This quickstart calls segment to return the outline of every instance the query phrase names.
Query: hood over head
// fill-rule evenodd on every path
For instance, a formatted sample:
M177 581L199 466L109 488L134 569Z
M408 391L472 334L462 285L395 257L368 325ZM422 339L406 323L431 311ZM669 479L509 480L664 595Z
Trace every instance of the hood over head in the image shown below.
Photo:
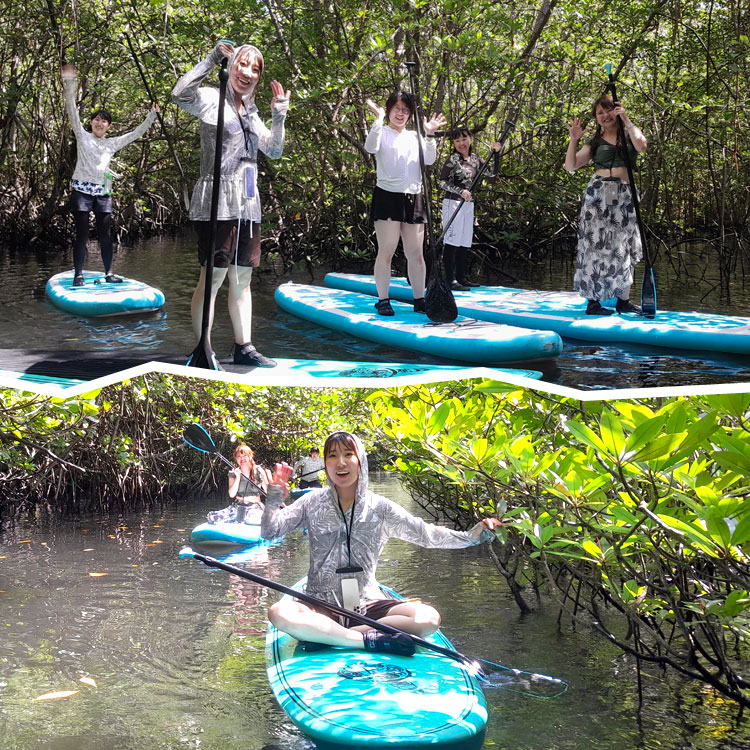
M258 109L255 105L255 98L262 76L264 68L264 60L261 52L253 45L245 44L235 48L234 52L228 61L227 70L230 74L230 78L227 82L228 93L227 98L233 108L236 108L234 101L235 98L231 83L231 71L233 66L239 55L245 54L249 51L260 60L261 72L257 83L253 91L243 98L243 102L245 109L249 112Z
M323 454L324 461L327 454L327 449L331 441L341 442L353 446L359 460L359 473L355 499L357 503L364 497L368 490L369 474L367 455L364 446L359 438L354 434L344 431L337 431L328 436L325 443ZM334 501L338 503L338 498L332 478L328 473L326 466L326 474L328 481L329 489Z

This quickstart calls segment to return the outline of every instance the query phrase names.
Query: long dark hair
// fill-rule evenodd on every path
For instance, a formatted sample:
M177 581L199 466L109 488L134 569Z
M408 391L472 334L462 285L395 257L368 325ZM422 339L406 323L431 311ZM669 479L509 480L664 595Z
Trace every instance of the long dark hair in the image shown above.
M614 101L611 96L607 94L603 94L596 99L592 104L591 113L596 123L596 128L590 144L591 159L593 159L598 147L604 143L603 133L602 128L596 117L596 110L600 107L606 110L612 110L615 105ZM625 144L621 143L619 128L617 129L616 148L622 150Z
M414 99L410 93L399 89L392 92L387 99L385 105L386 117L389 121L389 115L391 110L398 101L402 102L410 109L410 115L409 120L413 117L416 111L416 105Z

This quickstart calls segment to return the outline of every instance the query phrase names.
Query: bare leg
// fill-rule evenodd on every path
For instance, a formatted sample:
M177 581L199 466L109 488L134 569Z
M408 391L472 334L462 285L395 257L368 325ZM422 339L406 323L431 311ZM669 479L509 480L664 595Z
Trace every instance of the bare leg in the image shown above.
M425 281L426 269L423 250L424 234L424 224L411 224L401 223L401 233L404 250L407 259L409 279L412 287L414 299L419 299L425 297Z
M227 275L228 283L228 307L233 330L235 343L240 346L251 342L252 314L252 300L250 284L253 270L252 266L236 266L231 266Z
M275 627L301 641L310 641L335 646L364 649L364 641L362 633L356 630L346 628L330 618L313 610L309 607L299 602L280 601L273 605L269 611L269 619Z
M357 625L351 628L346 628L330 618L315 611L300 602L278 602L269 609L269 618L274 626L300 640L352 648L364 648L363 634L372 628L366 625ZM381 618L380 622L421 637L428 635L436 631L440 624L440 614L432 607L420 602L404 602L393 607L385 617Z
M197 340L200 339L202 328L203 307L205 284L205 267L201 267L199 281L194 291L191 303L191 314L193 329ZM211 300L209 323L209 331L213 324L215 301L217 293L227 274L227 268L213 268Z
M379 622L383 623L420 637L424 637L433 633L439 628L441 620L440 615L437 610L430 606L421 602L405 602L392 608L385 617L380 618ZM365 633L371 627L364 625L358 625L351 628Z
M378 252L374 267L374 273L379 299L387 299L389 295L389 290L391 274L391 265L393 256L396 250L401 233L401 223L387 220L378 220L374 222L378 246Z

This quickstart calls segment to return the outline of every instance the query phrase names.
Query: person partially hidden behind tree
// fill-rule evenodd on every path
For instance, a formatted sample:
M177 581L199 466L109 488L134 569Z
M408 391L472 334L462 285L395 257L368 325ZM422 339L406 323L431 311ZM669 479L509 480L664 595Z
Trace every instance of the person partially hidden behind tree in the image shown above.
M109 171L110 162L115 153L138 139L149 130L160 110L158 104L152 103L151 110L143 123L134 130L118 137L107 138L106 135L112 124L112 115L105 109L99 109L91 115L90 122L91 132L84 129L77 111L75 97L77 73L75 66L67 64L61 68L65 108L77 143L77 158L72 180L72 191L69 202L69 208L74 217L76 230L73 255L74 261L74 275L73 286L79 287L85 284L83 272L89 234L89 213L94 212L106 281L110 283L122 282L122 279L113 274L113 252L111 216L112 212L111 184L113 175Z

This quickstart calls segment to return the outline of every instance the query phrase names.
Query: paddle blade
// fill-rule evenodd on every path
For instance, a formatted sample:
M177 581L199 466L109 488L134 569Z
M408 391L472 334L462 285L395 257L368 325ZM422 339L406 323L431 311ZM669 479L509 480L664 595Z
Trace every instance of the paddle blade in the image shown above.
M218 371L224 371L219 363L214 352L210 349L210 344L204 343L202 339L201 341L189 357L186 363L186 367L196 367Z
M200 451L211 454L216 452L216 445L207 431L199 423L192 423L183 432L183 440L191 447Z
M487 689L504 689L531 697L543 699L550 699L558 697L567 691L569 685L561 679L538 673L516 669L480 659L481 671L478 675L483 687Z
M458 313L454 297L449 285L445 279L436 274L428 282L425 295L426 312L428 317L432 322L441 323L447 323L452 322L457 318Z
M653 269L649 267L645 272L642 285L641 304L642 314L648 318L654 318L656 313L657 305L655 282L653 273Z

